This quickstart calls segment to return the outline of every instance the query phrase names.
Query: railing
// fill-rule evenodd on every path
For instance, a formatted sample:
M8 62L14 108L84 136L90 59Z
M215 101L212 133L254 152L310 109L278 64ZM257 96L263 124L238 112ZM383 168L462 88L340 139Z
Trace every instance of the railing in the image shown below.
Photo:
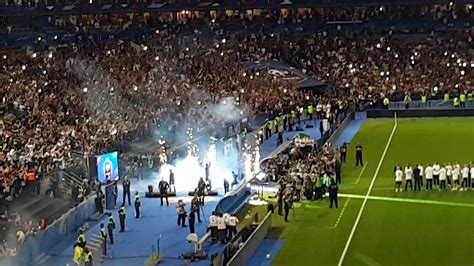
M268 212L267 214L259 225L252 233L249 238L245 241L243 245L232 257L226 265L229 266L239 266L246 265L249 260L268 233L272 225L272 212Z
M426 102L419 101L415 101L409 102L407 105L406 103L401 101L393 102L389 103L389 110L394 110L417 109L454 109L454 102L452 99L448 101L440 100L430 100ZM463 108L470 109L474 109L474 100L470 100L465 101L465 107L461 107Z

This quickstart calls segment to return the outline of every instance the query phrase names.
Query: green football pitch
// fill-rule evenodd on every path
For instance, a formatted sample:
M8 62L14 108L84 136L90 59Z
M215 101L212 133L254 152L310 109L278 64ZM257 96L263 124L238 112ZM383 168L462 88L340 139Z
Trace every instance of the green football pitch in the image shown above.
M412 166L418 163L426 164L438 161L441 163L458 161L462 164L474 161L474 119L465 118L435 119L399 119L396 127L393 119L367 119L352 141L349 149L347 161L343 166L343 177L339 192L339 209L329 209L327 199L321 203L304 201L296 204L290 215L290 222L284 224L281 217L274 215L273 220L274 227L270 233L268 238L284 238L285 243L275 258L273 265L464 265L474 266L474 191L441 191L435 190L418 192L408 191L395 193L393 167L398 163L403 166L410 162ZM355 154L354 147L357 142L364 146L364 167L355 167Z

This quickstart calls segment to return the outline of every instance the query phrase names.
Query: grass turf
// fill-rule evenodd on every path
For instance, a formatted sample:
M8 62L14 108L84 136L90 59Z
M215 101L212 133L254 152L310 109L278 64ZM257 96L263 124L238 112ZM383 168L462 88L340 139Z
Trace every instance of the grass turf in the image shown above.
M472 204L468 206L452 206L434 205L421 202L400 202L373 200L368 200L342 265L473 265L474 261L474 204L474 191L431 191L395 193L393 167L397 163L403 166L410 162L413 166L417 163L452 162L459 161L463 164L474 160L474 119L464 118L451 119L403 119L398 121L398 125L384 159L370 195L402 199L428 200ZM337 265L363 201L357 198L340 198L339 209L328 209L328 202L305 202L298 204L290 215L290 222L284 223L281 217L274 215L273 220L274 228L268 237L279 237L287 239L272 265ZM379 119L366 121L351 143L347 162L343 167L343 183L340 187L340 193L365 195L373 178L394 125L393 119ZM364 146L364 160L368 163L361 175L362 167L355 167L354 145L359 142Z

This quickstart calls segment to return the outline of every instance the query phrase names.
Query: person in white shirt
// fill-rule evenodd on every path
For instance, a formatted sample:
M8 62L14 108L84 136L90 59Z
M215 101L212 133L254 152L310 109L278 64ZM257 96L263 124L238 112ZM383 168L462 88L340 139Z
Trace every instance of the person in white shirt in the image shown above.
M221 243L225 243L226 239L227 228L226 225L224 218L221 213L217 219L217 228L219 236L219 239Z
M470 171L471 187L473 190L474 188L474 164L472 161L470 165L471 166Z
M421 183L421 187L423 187L423 180L424 172L424 168L422 164L420 164L419 163L418 168L420 171Z
M435 186L439 186L439 174L440 166L438 162L436 162L433 166L433 181Z
M447 178L447 182L448 186L452 186L452 174L453 166L449 162L446 166L447 174L446 172Z
M413 189L413 185L412 181L413 177L413 170L409 163L405 168L405 177L406 181L405 186L405 190L408 191L408 184L410 187L412 191Z
M215 212L212 212L212 214L209 218L209 223L208 230L211 231L211 238L214 242L218 237L218 233L217 228L218 224L217 221L218 217L215 214Z
M446 188L447 172L445 165L444 165L440 168L439 173L439 179L440 183L439 190L447 189Z
M469 168L467 164L465 164L461 172L463 180L462 181L462 185L461 183L462 188L460 189L461 191L466 190L469 186L468 182L469 174Z
M395 192L401 192L402 190L401 186L403 178L403 172L400 167L397 167L396 171L395 172L395 181L396 187Z
M433 169L430 163L425 169L426 187L427 190L431 190L433 186Z
M452 190L456 190L459 189L459 177L461 169L460 170L460 166L457 162L457 164L455 164L452 171L452 175L453 185Z
M237 234L237 225L239 222L238 218L234 215L236 214L231 214L228 218L227 222L228 230L228 239L231 240L233 236Z

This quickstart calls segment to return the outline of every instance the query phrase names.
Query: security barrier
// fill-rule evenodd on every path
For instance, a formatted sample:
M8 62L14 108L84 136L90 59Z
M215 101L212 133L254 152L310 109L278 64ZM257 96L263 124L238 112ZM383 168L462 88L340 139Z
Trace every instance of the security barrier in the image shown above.
M20 249L17 256L11 259L15 260L16 265L36 265L37 258L54 248L55 246L66 238L77 234L78 228L92 216L96 213L95 195L93 195L77 206L71 209L37 235L32 237L28 237L23 245Z
M234 255L227 264L227 266L237 266L246 265L249 260L270 230L272 225L272 211L267 214L259 225L252 233L247 240L243 245Z

